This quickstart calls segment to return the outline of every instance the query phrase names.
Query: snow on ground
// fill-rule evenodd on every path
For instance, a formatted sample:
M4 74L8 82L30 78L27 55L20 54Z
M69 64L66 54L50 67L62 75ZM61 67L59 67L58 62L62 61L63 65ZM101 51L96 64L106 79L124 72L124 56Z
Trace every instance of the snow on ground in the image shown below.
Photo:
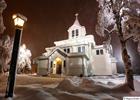
M40 77L32 75L18 75L16 80L16 84L15 91L14 100L32 100L30 99L37 100L120 100L125 96L140 96L140 76L135 76L135 86L137 89L137 91L132 91L132 90L128 88L126 84L123 84L125 81L124 77L102 77L98 76L90 77L82 77L84 78L77 77L73 76L75 77L56 78L44 77ZM1 77L0 78L0 100L6 100L2 97L4 97L6 84L6 80L7 76L3 76Z
M140 82L140 76L136 75L135 74L134 79Z
M102 82L100 83L109 84L107 83L111 82L115 85L122 84L125 82L124 76L123 78L99 78L95 77L97 78L91 77L92 79L93 80L97 82Z

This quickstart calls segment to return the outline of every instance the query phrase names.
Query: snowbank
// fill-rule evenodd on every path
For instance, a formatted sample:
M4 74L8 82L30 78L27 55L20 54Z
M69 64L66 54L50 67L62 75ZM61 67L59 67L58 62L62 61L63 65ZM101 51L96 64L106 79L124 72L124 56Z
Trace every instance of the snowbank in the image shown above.
M96 100L98 98L99 100L103 100L105 99L110 100L114 100L121 99L125 96L130 96L134 95L136 96L140 95L140 92L133 91L125 84L115 85L117 84L108 81L107 84L105 84L101 82L94 81L93 78L81 78L75 77L67 79L66 79L61 82L57 87L57 89L61 90L62 91L60 92L65 91L65 95L66 94L77 96L83 97L88 100L90 96L91 97L90 100L92 100L92 99L93 97L96 99L93 99L94 100ZM140 87L140 83L136 82L135 81L135 85L138 87Z
M28 81L32 84L25 84L25 83L20 85L19 83L16 85L15 92L14 100L54 100L120 100L125 96L140 96L140 92L138 90L140 90L140 83L139 81L135 81L135 87L137 88L137 91L133 91L126 86L128 85L124 84L116 85L112 80L111 82L109 81L104 83L104 81L95 81L94 78L90 77L85 77L81 78L77 77L66 78L59 83L56 87L54 87L54 83L56 84L56 82L50 82L48 82L52 84L45 84L46 78L33 78L31 79L34 79L34 83L32 83L30 82L31 78L31 77L26 77L28 76L24 77L24 81ZM2 97L3 94L0 93L0 100L4 100ZM52 80L48 78L47 77L47 81L52 81ZM39 83L43 81L43 83L44 84L41 84ZM18 77L21 78L22 76ZM50 87L47 86L50 85ZM58 83L58 78L57 81ZM21 83L21 80L20 81ZM39 82L36 82L37 81ZM36 83L38 84L35 84Z

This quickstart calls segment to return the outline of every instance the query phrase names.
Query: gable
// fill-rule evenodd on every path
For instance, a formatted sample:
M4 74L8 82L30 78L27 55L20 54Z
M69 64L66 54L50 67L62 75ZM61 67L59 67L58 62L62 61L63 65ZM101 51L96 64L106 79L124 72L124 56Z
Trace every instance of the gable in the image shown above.
M50 54L48 57L54 58L58 56L61 56L63 58L67 57L67 55L64 51L59 48L55 48Z

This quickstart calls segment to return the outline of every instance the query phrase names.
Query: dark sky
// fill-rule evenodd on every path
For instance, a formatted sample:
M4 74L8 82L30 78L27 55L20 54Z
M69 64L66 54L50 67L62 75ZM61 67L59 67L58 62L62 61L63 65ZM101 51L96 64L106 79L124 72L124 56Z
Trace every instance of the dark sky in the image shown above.
M98 5L98 3L94 0L6 0L7 5L8 5L6 9L3 14L4 18L4 22L7 29L6 29L5 33L11 35L9 36L13 36L14 32L14 28L12 19L11 18L12 14L16 13L20 13L26 16L28 19L27 23L25 25L22 38L22 43L25 43L27 46L31 51L33 56L32 55L33 58L37 56L41 55L41 53L45 51L45 47L54 46L53 42L57 40L61 40L69 38L68 37L67 29L72 25L75 19L75 13L79 13L79 20L81 24L85 26L88 34L92 34L95 36L95 40L97 44L101 44L103 39L103 38L96 35L95 32L95 25L97 21ZM136 51L136 45L138 44L131 42L133 41L129 41L128 47L132 58L132 62L134 67L135 73L137 70L140 74L140 57ZM121 68L122 64L120 58L120 49L119 42L115 35L115 33L112 37L112 42L114 50L114 54L118 61L119 69Z

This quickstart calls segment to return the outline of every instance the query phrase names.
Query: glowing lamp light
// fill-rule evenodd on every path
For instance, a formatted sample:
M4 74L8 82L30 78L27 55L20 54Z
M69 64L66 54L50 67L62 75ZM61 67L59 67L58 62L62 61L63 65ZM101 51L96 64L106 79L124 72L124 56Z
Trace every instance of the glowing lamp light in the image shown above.
M57 62L60 62L61 60L58 56L56 59Z
M20 28L23 28L24 23L27 21L27 18L24 16L20 14L14 14L12 17L12 18L14 21L14 25Z
M57 64L61 64L62 62L61 58L57 57L55 60Z

